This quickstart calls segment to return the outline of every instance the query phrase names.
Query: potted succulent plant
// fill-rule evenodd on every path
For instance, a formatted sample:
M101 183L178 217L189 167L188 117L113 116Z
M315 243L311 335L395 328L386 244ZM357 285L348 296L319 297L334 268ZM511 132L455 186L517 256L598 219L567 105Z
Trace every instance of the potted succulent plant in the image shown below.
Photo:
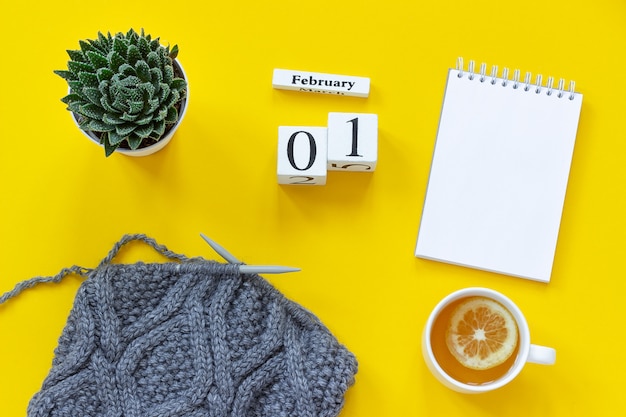
M165 146L184 117L187 105L188 87L184 71L177 59L178 47L161 46L158 38L153 39L142 30L138 33L132 29L126 33L106 34L98 33L98 39L79 41L80 50L69 50L68 70L53 71L67 81L70 93L60 100L65 103L78 126L86 136L103 146L106 157L115 152L140 156L152 153Z

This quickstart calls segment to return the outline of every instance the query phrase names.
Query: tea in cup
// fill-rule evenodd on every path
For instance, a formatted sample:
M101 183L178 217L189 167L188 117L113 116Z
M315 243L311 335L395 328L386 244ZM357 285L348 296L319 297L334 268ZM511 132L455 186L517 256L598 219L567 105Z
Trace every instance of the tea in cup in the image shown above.
M557 353L552 348L531 344L528 325L520 309L509 299L496 291L485 288L467 288L452 293L439 302L429 317L423 332L422 349L427 366L436 378L445 385L454 390L466 393L477 393L490 391L505 385L515 378L527 362L549 365L554 364Z

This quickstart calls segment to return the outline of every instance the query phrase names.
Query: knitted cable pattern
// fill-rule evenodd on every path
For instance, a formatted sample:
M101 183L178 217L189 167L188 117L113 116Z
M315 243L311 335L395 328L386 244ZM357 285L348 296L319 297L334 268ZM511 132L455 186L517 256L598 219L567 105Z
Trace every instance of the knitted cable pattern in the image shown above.
M191 259L172 253L178 262L121 265L109 263L120 247L116 247L104 262L90 272L77 293L73 307L56 349L51 370L28 406L28 417L102 416L111 417L183 416L192 417L249 417L253 416L282 417L329 417L338 415L342 407L346 390L353 384L357 368L357 360L313 314L286 298L268 282L258 275L241 274L237 265L219 263L198 258ZM125 242L142 237L123 238Z

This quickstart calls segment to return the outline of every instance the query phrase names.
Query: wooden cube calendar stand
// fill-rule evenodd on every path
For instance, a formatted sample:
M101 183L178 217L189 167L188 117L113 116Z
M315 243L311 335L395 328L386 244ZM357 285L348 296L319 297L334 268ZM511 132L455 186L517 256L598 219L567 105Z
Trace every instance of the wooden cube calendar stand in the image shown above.
M372 172L376 169L378 148L378 118L377 114L357 113L339 113L329 112L328 127L286 126L280 126L278 132L278 143L277 176L279 184L304 185L326 185L327 170L342 171Z

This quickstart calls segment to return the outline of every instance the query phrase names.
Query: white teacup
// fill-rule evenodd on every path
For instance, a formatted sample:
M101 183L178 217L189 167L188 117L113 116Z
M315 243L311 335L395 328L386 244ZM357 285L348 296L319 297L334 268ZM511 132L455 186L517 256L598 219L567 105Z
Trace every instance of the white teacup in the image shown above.
M487 288L465 288L452 293L439 302L431 313L425 326L422 341L422 350L424 358L429 369L438 380L446 386L456 391L464 393L481 393L491 391L506 385L516 377L527 363L533 363L551 365L555 363L556 351L552 348L531 344L529 330L527 322L521 311L510 299L498 292ZM503 374L491 381L480 383L472 383L462 382L449 375L444 369L448 365L439 363L437 357L433 351L433 341L436 346L440 346L441 340L433 340L433 326L442 312L452 303L460 299L474 296L483 297L497 301L509 311L516 322L518 330L518 345L515 356L511 358L512 363L508 369L503 370Z

